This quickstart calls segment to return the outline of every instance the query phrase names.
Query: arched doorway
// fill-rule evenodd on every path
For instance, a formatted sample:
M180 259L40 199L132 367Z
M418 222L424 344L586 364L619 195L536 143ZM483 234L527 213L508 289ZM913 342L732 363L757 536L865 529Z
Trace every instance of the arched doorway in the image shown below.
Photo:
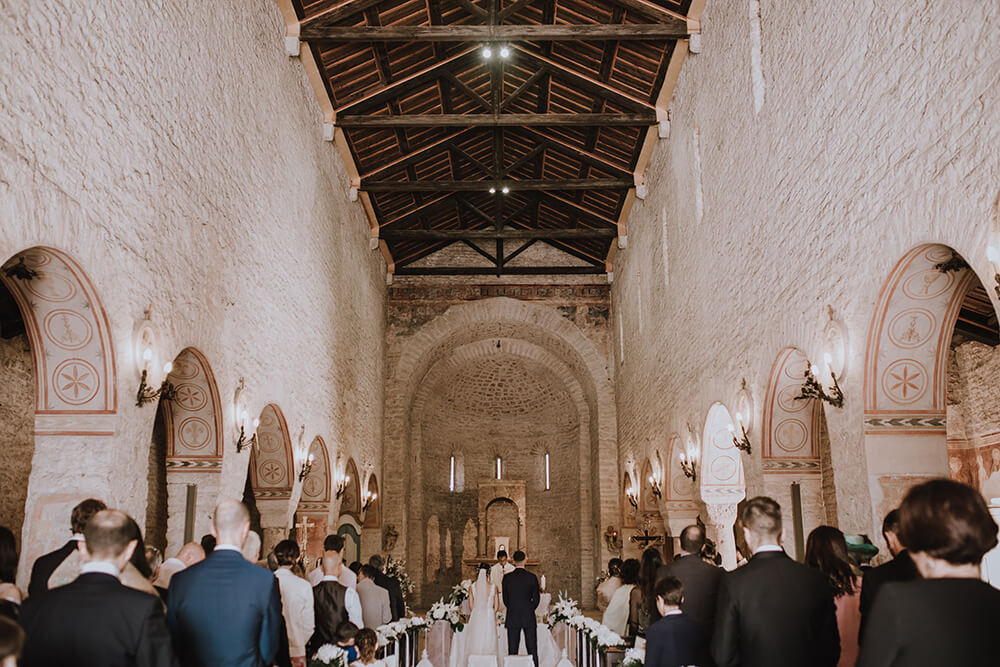
M262 554L266 554L280 541L288 536L290 527L290 502L294 477L292 443L284 413L277 404L267 404L261 412L256 433L258 442L251 450L248 473L248 487L243 501L253 508L251 514L259 516L259 525L252 525L253 529L261 531Z

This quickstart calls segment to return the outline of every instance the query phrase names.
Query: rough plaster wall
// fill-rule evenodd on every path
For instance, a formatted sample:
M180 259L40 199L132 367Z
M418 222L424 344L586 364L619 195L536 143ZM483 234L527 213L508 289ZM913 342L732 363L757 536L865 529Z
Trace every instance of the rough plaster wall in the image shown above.
M994 276L984 253L998 192L996 147L1000 142L1000 91L995 82L1000 63L1000 19L991 3L963 3L961 11L949 13L930 3L852 1L835 5L791 0L761 2L762 67L768 95L755 116L747 2L709 2L702 19L704 52L687 57L671 105L671 137L657 144L646 175L651 194L634 206L629 221L629 248L617 257L613 290L615 317L622 317L626 354L616 371L620 442L623 453L664 446L671 432L683 433L686 420L699 429L713 400L733 405L743 376L758 403L751 438L760 443L760 410L771 363L780 349L793 344L818 359L828 303L849 333L844 408L827 410L839 524L842 530L877 535L880 517L872 516L863 434L863 367L866 338L879 290L900 256L920 242L937 241L959 250L983 280ZM759 447L746 463L748 496L763 491ZM669 289L659 277L663 247L669 247ZM662 243L659 215L665 207L669 242ZM699 186L703 193L703 218L697 222L696 203ZM695 174L697 133L702 179Z
M28 480L32 466L35 393L35 384L30 346L26 335L21 334L8 339L0 338L0 525L10 529L20 545ZM62 528L68 529L68 517Z
M347 202L347 177L334 146L321 140L321 116L299 61L283 54L284 25L271 0L226 0L217 3L86 0L13 0L0 8L0 78L4 83L0 115L0 259L39 243L66 249L80 262L94 283L109 317L117 367L118 420L114 437L39 438L28 503L30 545L22 559L22 574L35 555L62 542L67 511L78 498L92 493L145 519L147 448L156 409L134 407L129 399L139 381L131 356L133 327L150 305L165 359L191 344L207 355L220 389L226 442L219 494L241 497L249 453L235 454L232 397L239 378L246 377L249 413L256 414L270 401L281 405L294 432L305 423L308 440L321 433L335 453L346 450L357 460L380 465L383 378L384 264L368 247L368 226L360 206ZM199 494L197 535L204 532L215 497ZM86 452L87 467L65 453Z

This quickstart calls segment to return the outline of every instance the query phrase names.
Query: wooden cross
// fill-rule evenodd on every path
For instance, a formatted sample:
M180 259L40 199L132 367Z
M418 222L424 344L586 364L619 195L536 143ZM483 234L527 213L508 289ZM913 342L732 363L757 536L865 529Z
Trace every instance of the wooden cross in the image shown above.
M659 543L662 539L662 535L651 535L648 528L644 528L642 535L636 535L629 538L633 542L642 544L644 548L650 546L648 545Z

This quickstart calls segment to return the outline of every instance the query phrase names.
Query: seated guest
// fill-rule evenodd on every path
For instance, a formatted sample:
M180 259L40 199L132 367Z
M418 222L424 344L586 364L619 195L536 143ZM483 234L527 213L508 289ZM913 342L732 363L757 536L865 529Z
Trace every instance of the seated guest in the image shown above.
M56 588L43 595L29 597L23 607L20 619L27 636L22 665L29 667L48 667L58 665L73 665L79 667L102 667L108 665L127 665L169 667L175 663L160 601L154 596L124 586L119 580L120 573L128 562L137 545L129 526L129 517L118 510L103 510L91 517L84 530L84 541L78 544L84 563L79 577L68 585Z
M22 627L12 620L4 617L0 617L0 667L17 667L25 639Z
M185 666L208 667L218 665L231 665L235 667L258 667L272 664L279 649L282 618L279 584L272 572L247 562L240 551L250 529L250 514L243 504L234 500L225 500L215 508L211 532L217 537L217 545L208 557L173 576L170 585L167 620L181 664Z
M915 667L945 665L995 665L1000 655L1000 634L997 629L1000 618L1000 591L980 580L982 557L997 544L997 527L980 492L959 482L948 479L935 479L913 487L906 495L899 509L899 537L908 550L923 579L884 584L872 608L861 648L859 667Z
M368 564L361 566L358 578L357 592L361 603L365 628L375 629L392 621L388 591L376 585L377 570Z
M719 587L724 570L708 563L700 555L706 539L705 531L702 526L695 524L683 528L680 537L680 555L671 563L661 568L658 577L672 576L678 579L683 586L684 594L680 609L698 626L698 647L696 664L706 667L713 665L710 654L710 647L714 626Z
M646 640L645 667L680 667L698 664L697 659L698 628L694 621L681 611L681 607L684 597L684 588L679 580L669 575L656 581L654 592L657 608L661 617L647 629Z
M49 579L55 570L70 556L77 553L77 543L83 540L83 532L88 520L99 511L106 509L106 505L102 501L91 498L83 501L74 507L72 511L70 525L72 535L70 539L63 547L39 557L32 566L28 589L28 595L37 595L49 590Z
M300 549L293 540L283 540L276 545L273 554L277 567L275 574L278 580L281 592L282 608L288 640L289 653L293 667L304 667L307 661L306 646L314 630L314 605L312 588L307 581L295 575L291 569L299 557Z
M863 644L866 623L878 592L885 583L896 581L910 581L920 578L920 574L908 551L902 544L899 537L899 509L894 509L885 516L882 526L882 534L893 560L870 570L864 574L860 598L860 618L859 641Z
M357 660L358 652L356 645L356 638L359 632L359 627L348 621L343 623L337 628L336 634L336 645L347 652L347 663L350 664Z
M631 592L637 584L641 566L637 559L627 559L620 570L623 584L612 597L603 615L602 623L617 634L625 636L629 617Z
M627 623L627 635L633 637L644 637L647 627L658 619L660 615L656 606L654 590L660 568L664 565L658 549L650 547L643 551L640 563L640 570L638 584L630 591L629 604L629 619Z
M835 606L825 577L820 573L787 557L781 546L783 534L781 508L772 498L756 497L747 502L741 514L744 535L751 557L747 564L723 576L718 600L716 625L713 637L712 654L718 667L760 667L781 665L819 667L832 667L838 663L840 649Z
M205 553L199 543L191 542L182 547L175 557L169 558L161 565L153 582L154 586L166 601L166 592L169 588L172 577L177 573L205 559Z
M407 615L406 604L402 592L400 583L396 578L385 575L385 562L380 554L373 554L369 559L368 564L375 568L377 572L375 583L389 592L392 617L392 621L397 621Z
M844 534L836 528L829 526L818 526L808 536L806 547L805 564L819 571L825 575L836 606L837 623L840 640L840 655L838 667L854 667L858 653L858 635L860 623L860 610L859 605L861 582L849 558L847 544Z
M611 598L617 590L622 584L620 572L623 561L619 558L612 558L608 564L608 578L597 587L597 602L598 608L602 613L606 610Z
M339 577L345 568L338 555L334 554L323 557L322 566L325 573L319 584L313 587L315 629L307 648L307 654L312 656L321 645L336 643L336 633L341 624L348 620L358 628L363 625L363 614L357 591L348 588L339 582Z
M331 534L326 537L324 541L324 551L323 558L314 570L309 573L309 583L315 587L321 581L325 575L322 564L326 557L334 557L342 562L343 560L343 553L346 543L344 538L339 535ZM345 566L339 576L340 583L351 589L356 589L357 578L355 573Z
M16 620L18 616L19 607L24 597L22 593L15 583L18 560L18 555L14 534L7 528L0 525L0 615Z
M385 667L384 662L380 661L375 658L377 647L377 636L374 630L366 628L359 631L355 639L358 656L357 661L352 664L351 667Z

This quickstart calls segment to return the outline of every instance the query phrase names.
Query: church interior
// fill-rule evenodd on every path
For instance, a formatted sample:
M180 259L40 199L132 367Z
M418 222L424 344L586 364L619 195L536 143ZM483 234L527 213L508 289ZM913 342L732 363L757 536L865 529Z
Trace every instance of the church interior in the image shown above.
M880 522L914 484L943 475L973 486L1000 517L1000 14L993 3L958 3L770 0L237 0L120 3L106 0L11 0L0 9L4 48L0 126L0 522L17 536L22 587L36 558L67 540L70 508L89 496L126 511L166 556L208 532L214 506L223 497L245 501L266 552L288 537L316 560L330 532L346 538L345 562L382 554L406 565L413 609L426 609L503 548L523 551L551 593L564 592L590 609L609 559L637 557L649 545L673 555L684 526L703 523L728 570L746 553L734 523L746 498L769 495L784 507L785 550L801 561L809 531L822 524L870 540L887 557Z

